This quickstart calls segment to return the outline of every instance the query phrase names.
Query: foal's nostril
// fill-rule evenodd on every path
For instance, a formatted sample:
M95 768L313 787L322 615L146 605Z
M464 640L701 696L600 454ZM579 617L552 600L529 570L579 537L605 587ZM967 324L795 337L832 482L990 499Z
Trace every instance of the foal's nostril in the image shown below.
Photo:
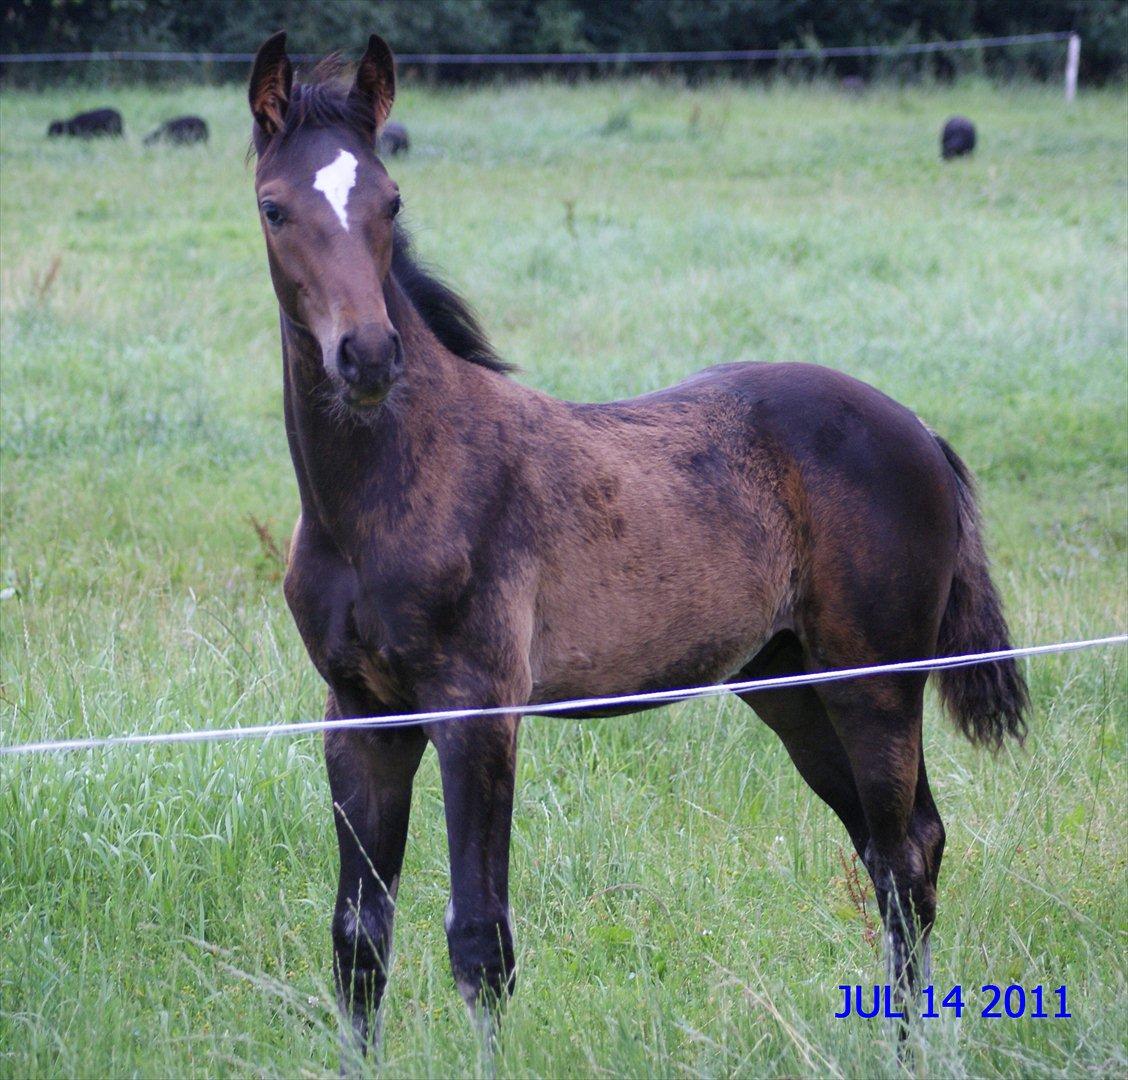
M353 384L358 381L360 374L360 367L351 335L344 335L340 341L338 351L338 369L341 376L346 382Z

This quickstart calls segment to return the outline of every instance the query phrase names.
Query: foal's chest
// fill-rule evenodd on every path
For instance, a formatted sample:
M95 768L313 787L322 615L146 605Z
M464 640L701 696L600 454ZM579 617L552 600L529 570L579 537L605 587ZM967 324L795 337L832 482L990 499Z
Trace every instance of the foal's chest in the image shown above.
M431 669L442 650L444 619L459 608L469 589L469 565L441 569L398 566L358 572L354 564L336 554L298 542L294 543L294 554L285 580L285 595L304 643L318 671L332 687L362 688L386 706L411 704L413 686L421 673Z

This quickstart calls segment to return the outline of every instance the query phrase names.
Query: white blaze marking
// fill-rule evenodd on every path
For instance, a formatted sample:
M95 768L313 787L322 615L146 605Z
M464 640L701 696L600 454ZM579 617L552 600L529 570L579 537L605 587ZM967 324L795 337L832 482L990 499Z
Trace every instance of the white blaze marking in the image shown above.
M340 150L335 160L316 172L313 187L324 194L335 212L343 227L348 231L348 224L346 209L349 194L355 183L357 167L357 160L354 155L344 150Z

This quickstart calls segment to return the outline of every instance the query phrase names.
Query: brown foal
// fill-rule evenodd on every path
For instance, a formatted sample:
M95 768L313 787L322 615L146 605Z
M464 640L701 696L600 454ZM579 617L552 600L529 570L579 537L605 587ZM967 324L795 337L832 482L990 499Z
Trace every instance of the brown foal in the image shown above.
M396 91L393 58L385 42L373 35L351 87L323 81L296 86L281 33L261 46L250 83L257 201L280 312L286 428L302 505L284 591L310 657L327 685L330 718L512 703L530 713L550 701L1006 648L1008 633L988 571L969 474L954 452L905 408L863 383L826 368L797 364L732 364L705 370L673 388L609 405L565 403L511 380L464 302L418 265L396 220L400 194L373 150ZM340 847L340 873L332 933L339 1000L363 1048L385 987L414 774L428 741L438 750L445 803L452 880L446 927L454 979L472 1012L485 1013L514 987L508 863L519 711L500 717L391 731L339 730L325 735L325 750ZM920 741L925 674L906 674L747 695L746 700L779 736L804 779L841 819L876 886L893 978L907 994L926 959L945 833L926 776ZM1023 732L1026 687L1013 662L942 672L939 693L968 737L992 745Z

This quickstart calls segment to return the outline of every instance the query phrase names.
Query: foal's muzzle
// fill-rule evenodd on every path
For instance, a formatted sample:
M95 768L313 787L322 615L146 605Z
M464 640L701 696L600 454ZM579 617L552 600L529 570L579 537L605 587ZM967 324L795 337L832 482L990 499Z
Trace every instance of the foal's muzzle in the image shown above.
M349 331L340 338L337 348L336 363L337 372L346 388L346 398L351 405L362 407L378 404L384 399L403 370L403 348L399 334L393 329L368 324Z

